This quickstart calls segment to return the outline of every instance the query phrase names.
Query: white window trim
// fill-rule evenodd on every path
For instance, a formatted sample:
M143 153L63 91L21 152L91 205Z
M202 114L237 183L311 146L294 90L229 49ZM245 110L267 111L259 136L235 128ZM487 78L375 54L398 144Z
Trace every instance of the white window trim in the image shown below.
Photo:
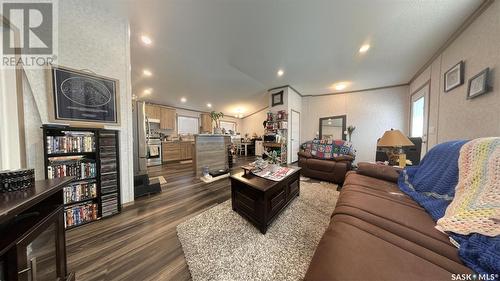
M238 128L237 127L237 123L233 121L221 120L220 119L221 127L222 128L223 128L222 123L231 124L232 124L234 128L233 132L234 130L235 134Z
M181 134L179 128L179 118L187 118L196 119L197 121L197 127L196 132L192 133L194 134L198 134L200 129L200 118L195 116L183 115L177 115L176 121L177 123L177 134L179 135Z

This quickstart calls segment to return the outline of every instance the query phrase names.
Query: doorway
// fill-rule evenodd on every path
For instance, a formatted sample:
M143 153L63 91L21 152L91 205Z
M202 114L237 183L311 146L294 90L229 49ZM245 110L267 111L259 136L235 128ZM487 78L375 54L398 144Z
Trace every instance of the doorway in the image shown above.
M291 150L290 148L291 154L291 162L294 162L298 161L298 154L300 146L300 112L293 110L291 112Z
M410 137L418 137L422 138L422 157L427 151L427 135L428 129L429 95L429 84L428 82L418 90L411 95L410 100Z

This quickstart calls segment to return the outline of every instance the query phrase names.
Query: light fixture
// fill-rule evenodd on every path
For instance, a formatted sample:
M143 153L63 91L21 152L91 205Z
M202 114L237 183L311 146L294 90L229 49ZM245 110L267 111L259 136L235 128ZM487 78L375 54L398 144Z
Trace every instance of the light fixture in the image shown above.
M183 103L187 102L187 99L184 97L183 97L179 100Z
M238 115L239 118L243 118L243 115L241 114Z
M277 73L278 76L280 77L284 75L284 71L281 69L279 69Z
M145 35L142 35L141 37L141 41L146 45L150 45L152 44L152 40L149 36Z
M386 147L393 148L387 151L388 157L390 161L399 163L399 167L404 168L406 165L406 156L403 149L404 146L414 146L410 139L404 135L400 130L391 129L385 132L381 138L377 141L377 146L382 147Z
M144 90L143 93L145 95L150 95L152 93L153 89L152 88L148 88Z
M148 77L152 76L152 72L150 70L146 69L143 70L143 75Z
M370 49L370 45L369 44L365 44L361 46L359 50L360 53L365 53Z
M243 111L243 109L239 108L237 108L236 111L238 113L242 113Z
M334 85L335 90L339 91L344 90L347 86L347 84L343 82L341 82Z
M207 107L210 108L212 107L212 104L211 103L207 103Z

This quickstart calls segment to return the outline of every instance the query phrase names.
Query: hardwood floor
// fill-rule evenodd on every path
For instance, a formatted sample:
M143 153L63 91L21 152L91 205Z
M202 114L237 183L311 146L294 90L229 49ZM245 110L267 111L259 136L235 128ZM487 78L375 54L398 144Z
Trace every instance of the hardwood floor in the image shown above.
M230 182L228 178L209 184L205 184L195 177L191 164L169 163L170 164L150 168L149 173L150 177L164 176L168 183L162 186L163 192L157 195L141 198L135 201L133 205L124 208L121 214L71 230L67 231L67 248L68 270L76 273L76 280L192 280L176 232L176 226L180 223L219 203L226 201L230 198ZM252 161L255 157L240 157L235 168ZM232 172L236 172L240 168L236 168Z

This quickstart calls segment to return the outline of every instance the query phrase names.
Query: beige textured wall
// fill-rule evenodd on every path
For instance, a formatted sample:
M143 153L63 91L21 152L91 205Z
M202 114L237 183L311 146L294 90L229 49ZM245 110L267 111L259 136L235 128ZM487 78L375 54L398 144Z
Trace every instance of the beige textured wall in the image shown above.
M500 136L500 76L498 70L500 63L500 1L496 1L481 15L447 48L434 60L430 66L410 84L411 94L429 80L430 83L429 126L429 137L428 142L429 148L438 143L455 139L466 139L489 136ZM470 100L466 100L468 80L488 66L492 70L491 83L493 91L479 97ZM465 84L449 92L445 93L443 89L443 76L445 72L462 59L465 63Z
M268 108L266 108L262 110L242 119L241 120L241 134L244 136L247 132L251 137L255 132L258 136L262 136L264 133L263 121L265 121L267 117Z
M305 142L314 138L319 129L319 118L347 114L347 126L352 125L356 126L356 129L352 136L352 141L354 146L357 150L357 161L375 161L376 140L381 137L385 131L392 128L399 129L407 134L408 127L408 95L409 91L408 86L396 87L370 91L334 95L310 97L304 97L302 107L301 142Z
M56 64L76 69L85 69L93 71L97 74L119 79L120 83L120 110L121 126L109 126L109 128L120 130L120 145L121 195L122 203L133 201L133 162L131 150L133 146L132 129L130 70L130 47L128 23L127 17L102 1L94 0L83 1L73 0L65 0L59 2L59 52ZM27 160L28 166L37 169L37 178L43 178L43 141L40 126L48 122L48 110L47 100L49 89L47 81L47 71L32 69L26 71L24 91Z

